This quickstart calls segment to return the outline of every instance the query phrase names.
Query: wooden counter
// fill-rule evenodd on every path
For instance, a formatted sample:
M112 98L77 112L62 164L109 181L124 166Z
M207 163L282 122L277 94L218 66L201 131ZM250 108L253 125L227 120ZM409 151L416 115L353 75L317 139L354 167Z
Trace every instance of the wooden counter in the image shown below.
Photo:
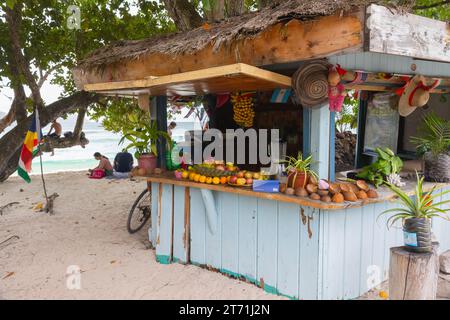
M331 203L325 203L321 201L313 200L306 197L302 197L292 196L280 193L269 193L255 192L250 188L242 187L234 187L227 185L216 185L199 183L183 179L184 180L176 179L171 172L159 175L155 175L144 177L136 177L134 178L145 180L149 182L156 183L168 184L187 187L206 189L214 191L231 193L259 198L296 204L324 210L339 210L364 206L369 204L390 201L395 201L397 198L395 194L390 191L387 187L379 187L377 190L380 198L372 199L360 200L356 202L349 202L347 201L341 204ZM434 183L424 182L424 191L430 191L434 185L437 185L436 191L450 186L450 184L440 183ZM406 191L408 195L414 195L415 181L408 180L402 189Z

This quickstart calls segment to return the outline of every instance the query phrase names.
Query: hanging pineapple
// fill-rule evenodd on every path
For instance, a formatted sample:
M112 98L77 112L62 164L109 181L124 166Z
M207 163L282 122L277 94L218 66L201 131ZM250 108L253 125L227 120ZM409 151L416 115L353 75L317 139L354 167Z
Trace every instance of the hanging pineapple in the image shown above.
M231 100L233 104L234 117L234 121L240 126L246 128L252 127L254 123L255 114L252 93L237 93L231 96Z

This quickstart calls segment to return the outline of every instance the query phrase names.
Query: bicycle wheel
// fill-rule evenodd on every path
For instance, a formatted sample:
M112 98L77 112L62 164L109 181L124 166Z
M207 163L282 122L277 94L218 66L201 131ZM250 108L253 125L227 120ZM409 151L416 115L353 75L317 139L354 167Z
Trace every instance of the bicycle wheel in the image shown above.
M151 192L146 188L139 196L134 203L131 209L128 217L127 226L128 231L131 235L142 229L151 216Z

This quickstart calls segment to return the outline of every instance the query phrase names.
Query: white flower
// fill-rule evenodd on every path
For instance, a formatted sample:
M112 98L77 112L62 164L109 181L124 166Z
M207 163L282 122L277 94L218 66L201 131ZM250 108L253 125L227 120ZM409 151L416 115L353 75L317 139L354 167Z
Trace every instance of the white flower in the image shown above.
M404 182L403 183L399 174L391 173L393 174L388 175L387 178L387 182L393 185L398 187L402 187L406 185Z

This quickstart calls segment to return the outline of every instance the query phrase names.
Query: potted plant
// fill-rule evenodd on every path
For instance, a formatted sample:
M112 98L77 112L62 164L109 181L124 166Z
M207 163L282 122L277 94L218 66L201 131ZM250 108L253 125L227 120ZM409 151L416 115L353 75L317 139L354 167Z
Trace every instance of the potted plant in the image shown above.
M318 177L316 173L309 168L312 162L312 155L303 160L303 155L300 151L297 157L293 157L287 156L285 161L280 161L287 164L288 181L287 186L294 189L300 188L304 188L308 183L310 179L314 179L318 182Z
M422 127L418 130L421 133L419 137L414 137L410 140L417 145L417 153L424 158L425 165L424 168L424 173L426 181L443 182L450 182L450 120L446 120L438 116L434 113L429 113L424 118Z
M170 143L171 140L169 136L166 132L158 130L156 121L151 121L147 123L141 123L138 128L131 129L124 131L124 135L120 141L120 145L126 140L132 142L126 146L125 150L134 149L135 151L135 156L138 161L139 167L151 172L157 167L157 157L158 153L157 148L157 144L158 138L162 137L167 139Z
M397 220L403 220L403 227L405 248L410 251L415 252L432 252L431 229L431 217L440 217L449 220L446 212L450 211L450 208L441 208L439 207L450 202L450 200L434 203L434 200L439 198L445 194L450 193L450 190L438 193L434 193L436 185L428 192L423 192L423 185L424 177L419 177L417 172L417 183L414 196L410 198L404 191L392 184L386 183L389 188L398 196L399 200L403 207L386 210L382 214L396 213L387 219L388 227L392 226Z

